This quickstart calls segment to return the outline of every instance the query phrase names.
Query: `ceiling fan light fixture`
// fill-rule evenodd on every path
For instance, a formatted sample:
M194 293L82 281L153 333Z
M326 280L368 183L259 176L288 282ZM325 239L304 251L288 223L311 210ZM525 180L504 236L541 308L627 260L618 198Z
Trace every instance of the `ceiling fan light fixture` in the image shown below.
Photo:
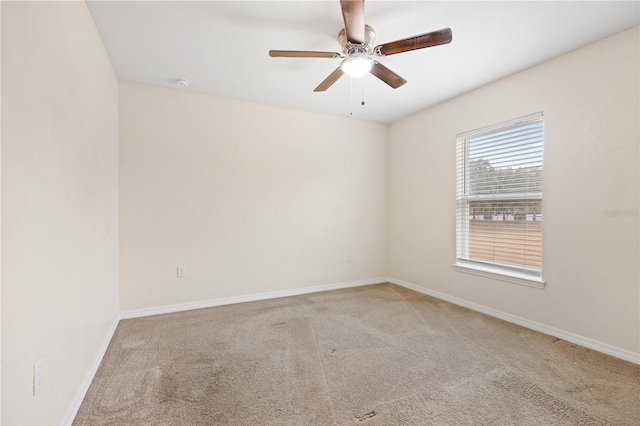
M340 66L341 70L346 74L352 77L360 77L364 75L370 71L373 65L373 60L365 55L353 55L343 60Z

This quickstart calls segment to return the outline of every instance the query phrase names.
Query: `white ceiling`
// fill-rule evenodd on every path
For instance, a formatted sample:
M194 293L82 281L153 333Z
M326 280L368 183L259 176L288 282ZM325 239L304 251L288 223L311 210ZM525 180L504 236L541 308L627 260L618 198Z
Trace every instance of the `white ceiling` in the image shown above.
M352 81L345 75L325 93L314 93L313 89L340 64L340 59L299 58L270 58L269 49L340 51L336 35L344 27L338 0L317 1L89 1L89 7L119 78L161 86L176 87L175 78L185 78L191 82L187 90L262 103L387 123L391 122L486 84L638 25L640 21L640 2L540 1L483 2L436 1L365 1L365 22L375 28L379 44L448 27L452 29L453 41L449 44L378 59L409 82L395 91L372 75ZM365 105L360 105L363 89Z

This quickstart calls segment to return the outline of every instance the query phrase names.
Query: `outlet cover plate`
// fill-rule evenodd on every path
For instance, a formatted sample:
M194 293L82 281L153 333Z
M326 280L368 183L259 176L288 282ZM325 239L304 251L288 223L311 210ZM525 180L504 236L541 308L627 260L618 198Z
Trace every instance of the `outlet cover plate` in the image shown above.
M186 268L183 266L178 266L177 269L177 277L180 278L185 278L186 276Z

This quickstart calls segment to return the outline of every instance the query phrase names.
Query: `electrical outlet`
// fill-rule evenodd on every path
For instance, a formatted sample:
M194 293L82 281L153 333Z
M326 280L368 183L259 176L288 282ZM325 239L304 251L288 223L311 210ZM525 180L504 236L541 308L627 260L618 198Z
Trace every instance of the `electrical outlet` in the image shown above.
M350 253L349 252L346 256L346 260L348 263L352 263L353 261L353 255Z
M186 268L183 266L178 266L177 269L177 277L180 278L185 278L186 276Z
M33 378L33 395L35 396L38 391L42 388L43 384L43 361L41 357L34 365Z

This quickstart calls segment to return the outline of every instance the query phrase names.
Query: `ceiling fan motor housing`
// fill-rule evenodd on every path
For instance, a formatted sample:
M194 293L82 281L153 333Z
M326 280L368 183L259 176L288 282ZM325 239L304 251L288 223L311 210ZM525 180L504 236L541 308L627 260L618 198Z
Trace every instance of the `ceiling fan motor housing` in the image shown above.
M376 36L375 30L369 25L365 25L365 32L364 43L360 44L354 44L348 41L345 29L341 30L338 35L338 39L339 43L342 48L343 52L347 55L351 53L364 51L368 54L372 53L373 46Z

